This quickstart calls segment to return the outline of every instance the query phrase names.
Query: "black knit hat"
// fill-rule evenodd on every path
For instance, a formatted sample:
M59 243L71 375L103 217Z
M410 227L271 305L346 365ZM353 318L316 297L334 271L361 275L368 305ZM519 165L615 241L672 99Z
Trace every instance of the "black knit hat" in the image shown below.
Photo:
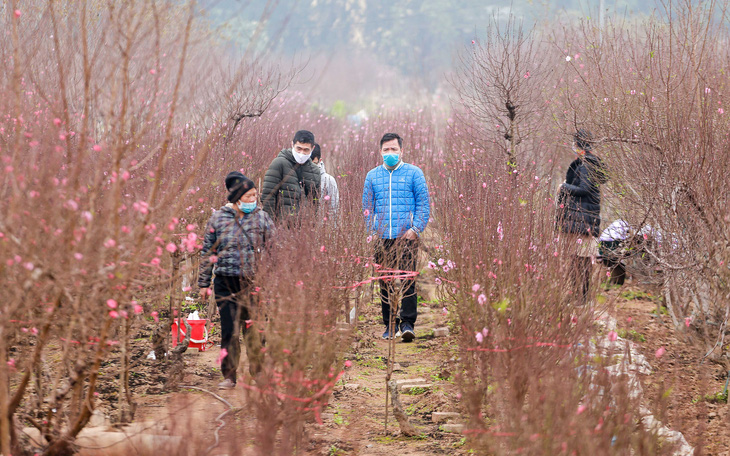
M226 176L225 181L226 188L229 192L227 199L229 202L234 203L238 201L242 196L250 190L256 187L254 182L238 171L233 171Z
M591 151L592 149L593 135L588 131L584 129L578 129L574 136L574 140L575 144L580 150L587 151Z

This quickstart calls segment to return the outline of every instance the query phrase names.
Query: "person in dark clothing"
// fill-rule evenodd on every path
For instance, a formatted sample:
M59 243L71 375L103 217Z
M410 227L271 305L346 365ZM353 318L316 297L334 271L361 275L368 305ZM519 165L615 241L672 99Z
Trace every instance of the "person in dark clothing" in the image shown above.
M235 387L240 354L239 330L243 336L247 350L250 374L254 376L261 370L261 338L257 331L249 329L246 321L251 319L251 313L257 303L252 293L257 259L266 245L270 243L274 233L274 225L269 215L257 206L257 190L255 184L240 172L230 172L225 179L229 202L213 214L207 223L201 256L198 284L202 296L208 296L213 273L215 273L214 292L221 319L221 351L226 350L220 366L225 380L218 385L221 390Z
M272 162L265 174L262 191L262 201L264 209L276 223L283 221L288 223L299 214L302 207L311 204L314 208L318 207L321 183L321 173L319 167L313 164L310 158L315 144L315 137L310 131L300 130L294 136L291 148L283 149Z
M574 272L579 305L585 305L588 301L592 266L598 253L597 240L601 221L600 214L600 185L606 182L605 169L600 159L592 153L592 136L587 130L579 129L574 136L574 150L578 156L570 165L567 171L565 180L559 188L558 201L557 227L567 238L569 248L575 251Z

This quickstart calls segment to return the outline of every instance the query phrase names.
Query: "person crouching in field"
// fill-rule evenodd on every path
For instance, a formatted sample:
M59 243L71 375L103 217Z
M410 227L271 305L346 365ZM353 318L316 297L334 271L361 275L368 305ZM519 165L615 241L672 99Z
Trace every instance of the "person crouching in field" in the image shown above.
M574 136L574 151L578 156L570 165L567 171L565 180L559 188L558 199L557 228L567 236L567 243L574 255L573 273L578 297L577 304L582 305L588 304L592 266L598 254L598 245L596 239L598 237L601 220L600 215L600 185L607 181L602 161L592 153L592 135L581 128Z
M247 350L250 374L254 376L261 370L261 338L256 330L249 330L246 323L256 303L255 297L252 293L257 260L265 246L269 243L274 235L274 224L270 216L257 205L257 189L254 183L241 173L235 171L228 174L225 179L229 203L215 211L207 223L201 255L199 281L201 296L208 296L212 273L216 273L213 288L221 320L221 351L225 351L222 357L221 369L224 380L219 385L219 389L230 389L236 385L236 375L240 354L239 330L243 336Z

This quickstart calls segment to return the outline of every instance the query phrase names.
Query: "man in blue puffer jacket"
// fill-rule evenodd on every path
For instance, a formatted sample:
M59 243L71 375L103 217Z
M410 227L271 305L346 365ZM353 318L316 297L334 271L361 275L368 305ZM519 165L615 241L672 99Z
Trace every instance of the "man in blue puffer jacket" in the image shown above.
M403 140L397 133L386 133L379 142L384 164L369 171L365 180L363 195L363 210L367 229L377 237L375 248L375 262L383 268L405 271L416 271L419 236L425 230L430 215L429 194L423 171L415 165L404 163L401 159ZM398 307L398 303L390 303L389 297L394 294L394 280L380 280L380 290L383 321L386 327L383 338L390 339L397 328L396 337L402 337L404 342L411 342L415 337L414 329L417 316L417 297L414 279L402 281L403 296L399 314L395 319L395 328L390 328L391 310Z

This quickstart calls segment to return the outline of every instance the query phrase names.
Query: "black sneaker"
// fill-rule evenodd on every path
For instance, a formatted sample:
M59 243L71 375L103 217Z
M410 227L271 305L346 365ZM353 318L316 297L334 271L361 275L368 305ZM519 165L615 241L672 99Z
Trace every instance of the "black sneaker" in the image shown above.
M409 323L403 323L401 326L401 336L403 341L406 342L410 342L414 340L415 338L415 334L413 326Z

